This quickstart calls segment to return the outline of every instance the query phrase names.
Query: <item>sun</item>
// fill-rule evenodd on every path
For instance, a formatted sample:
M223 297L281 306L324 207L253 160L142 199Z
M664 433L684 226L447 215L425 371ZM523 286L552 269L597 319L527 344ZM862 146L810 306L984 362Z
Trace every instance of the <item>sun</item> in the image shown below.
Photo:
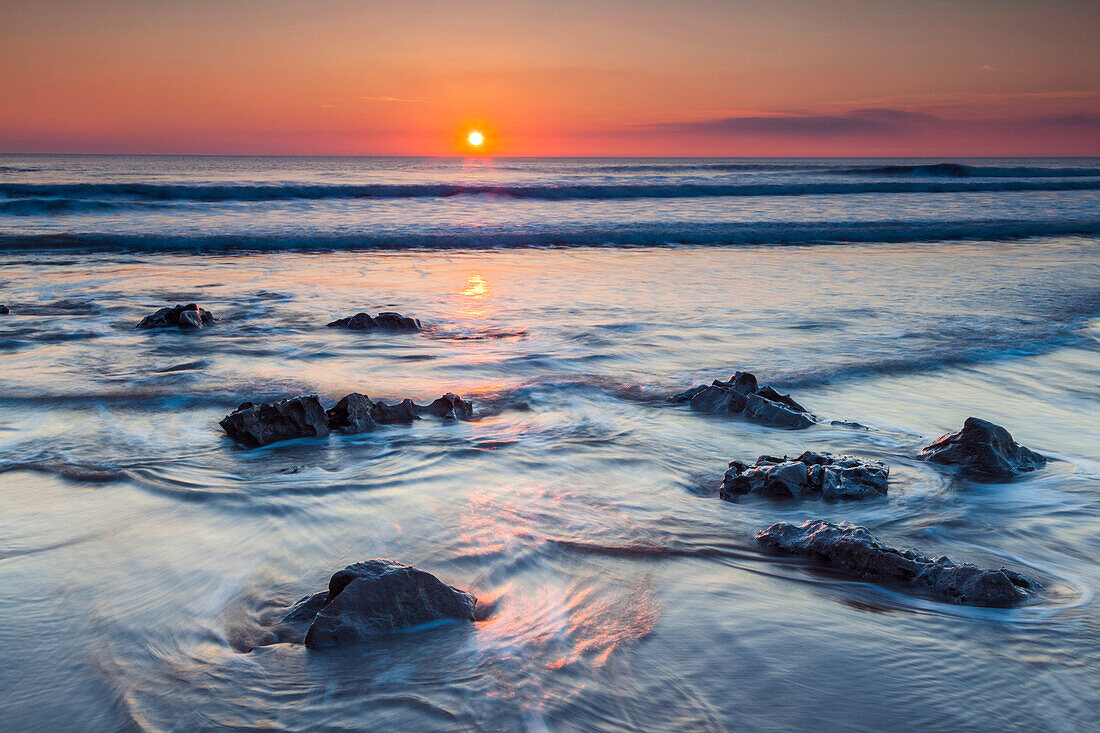
M467 143L472 147L477 148L482 146L485 141L485 137L481 131L473 130L467 134Z

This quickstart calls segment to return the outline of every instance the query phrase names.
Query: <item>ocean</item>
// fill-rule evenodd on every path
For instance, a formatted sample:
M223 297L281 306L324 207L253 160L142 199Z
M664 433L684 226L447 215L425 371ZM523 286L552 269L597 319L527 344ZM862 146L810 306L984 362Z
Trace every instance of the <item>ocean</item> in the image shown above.
M1100 348L1100 159L490 159L36 156L0 156L0 328L0 718L14 730L621 730L1086 730L1100 726ZM418 566L494 605L484 622L431 626L328 652L267 642L271 620L349 563L379 556ZM1009 609L951 604L901 585L858 579L764 551L753 536L772 523L816 518L864 524L889 544L1037 577L1045 588L1034 601ZM244 450L226 437L217 422L241 403L316 393L327 407L353 390L390 401L455 392L475 403L472 422L435 420ZM860 502L717 497L728 462L806 450L851 454L885 462L891 470L888 496ZM959 428L969 415L989 419L1050 460L1044 469L1007 481L976 481L916 457L931 439ZM806 431L781 430L668 402L669 395L743 370L793 396L822 420ZM196 332L135 330L138 320L165 305L195 302L214 313L216 325ZM358 333L324 327L336 317L392 310L421 319L420 334Z

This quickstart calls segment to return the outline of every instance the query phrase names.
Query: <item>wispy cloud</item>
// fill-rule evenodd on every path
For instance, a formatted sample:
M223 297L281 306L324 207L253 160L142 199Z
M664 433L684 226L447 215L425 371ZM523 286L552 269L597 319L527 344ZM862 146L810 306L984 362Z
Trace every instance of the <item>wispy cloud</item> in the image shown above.
M1016 131L1072 129L1088 129L1100 132L1100 113L1078 112L1033 116L973 118L951 118L922 111L879 107L822 113L754 113L694 121L661 123L645 126L648 130L689 134L738 136L742 135L825 138L864 136L882 137L935 132L962 132L970 130L991 129Z
M425 99L401 98L389 96L360 96L361 100L377 102L394 103L405 103L428 102L432 101L432 100Z
M850 135L891 133L915 127L935 126L941 123L940 118L924 113L897 109L879 108L869 108L837 113L814 113L794 114L788 113L743 115L696 121L663 123L652 126L658 129L683 133L820 136L824 137Z

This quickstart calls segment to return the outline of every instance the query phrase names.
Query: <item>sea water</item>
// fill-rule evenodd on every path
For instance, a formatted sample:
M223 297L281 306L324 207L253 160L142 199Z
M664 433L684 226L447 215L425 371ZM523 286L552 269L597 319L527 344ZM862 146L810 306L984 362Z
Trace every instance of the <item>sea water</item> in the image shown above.
M14 730L199 730L225 727L303 730L1084 730L1100 724L1100 393L1100 160L496 160L7 156L0 158L0 301L12 310L0 323L0 716ZM383 556L423 568L495 605L489 620L409 631L332 652L266 644L270 620L349 562ZM899 586L870 583L761 551L753 536L771 522L820 518L864 524L888 543L987 567L1009 566L1043 582L1041 597L1015 610L955 606ZM241 402L315 393L328 405L352 390L380 399L429 401L450 390L475 402L473 422L435 420L244 450L226 438L217 421ZM853 503L716 498L727 462L813 449L875 458L892 468L887 498ZM917 459L921 446L975 415L1006 426L1018 441L1052 458L1044 469L1009 482L976 482ZM806 431L781 431L668 403L667 395L741 370L792 394L823 421ZM163 305L191 302L212 310L219 322L203 332L135 331L135 322ZM422 319L422 334L355 333L323 327L336 317L387 309Z

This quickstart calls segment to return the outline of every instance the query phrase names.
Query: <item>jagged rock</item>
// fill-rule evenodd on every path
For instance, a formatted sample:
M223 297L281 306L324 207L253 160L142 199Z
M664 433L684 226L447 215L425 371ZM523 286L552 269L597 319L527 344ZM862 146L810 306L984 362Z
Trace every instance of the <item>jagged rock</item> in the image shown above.
M453 393L447 393L422 409L439 417L463 420L468 420L472 419L473 408L472 403L459 397Z
M349 566L331 576L328 591L302 598L283 619L284 624L298 629L309 625L302 638L308 648L331 647L354 643L395 630L446 619L474 621L477 599L471 594L445 584L429 573L391 560L374 559Z
M373 401L361 393L350 393L326 412L316 396L306 396L258 405L247 401L220 422L228 435L238 442L249 447L256 447L283 440L305 437L325 437L332 431L351 433L367 432L381 425L406 424L420 419L420 414L427 413L444 418L472 420L473 407L471 403L450 392L427 405L419 405L408 398L393 406L381 401Z
M769 426L793 429L803 429L811 426L815 423L805 412L797 411L789 407L784 403L776 402L763 397L759 394L751 394L746 397L746 405L742 413L748 420Z
M823 520L808 520L800 526L784 522L773 524L756 535L757 541L775 551L811 557L859 577L899 580L930 589L944 599L954 603L987 606L1013 606L1024 601L1041 587L1034 581L1005 567L995 570L981 569L970 563L953 563L945 556L931 558L911 549L900 550L883 544L866 528L846 522L834 523Z
M7 306L0 304L0 315L5 315L10 313L9 309Z
M162 308L153 314L144 318L138 323L137 328L144 329L165 328L194 329L206 327L214 323L215 319L211 313L191 302L190 304Z
M328 423L330 430L340 430L347 433L360 433L375 429L379 425L372 416L374 405L367 396L359 393L351 393L343 398L332 408L326 411Z
M726 383L716 379L711 385L699 385L670 398L671 402L687 402L693 410L727 414L739 414L751 421L770 426L794 429L804 429L814 424L814 420L805 409L789 395L782 395L769 386L759 386L754 374L738 371Z
M381 401L373 402L372 413L372 418L380 424L397 424L408 423L419 419L422 414L430 414L438 417L465 420L472 420L473 408L472 403L463 399L452 393L448 393L427 405L418 405L408 398L395 405L388 405Z
M395 405L388 405L381 401L374 402L372 409L372 417L380 424L405 424L418 420L422 408L410 399L406 399Z
M866 460L847 455L835 456L831 454L806 451L794 459L760 456L752 466L739 461L731 461L720 489L720 498L730 501L749 493L778 497L820 496L828 500L873 498L887 495L889 468L878 461Z
M969 416L960 431L944 435L923 449L920 456L921 460L958 466L965 472L979 477L998 478L1007 478L1042 467L1047 462L1047 458L1016 443L1005 428L987 421Z
M247 447L258 447L285 440L309 437L326 437L330 431L324 409L316 396L302 396L270 403L256 404L249 402L242 403L236 410L225 417L219 423L230 438Z
M393 312L383 312L372 318L368 313L362 312L350 317L341 318L327 324L331 328L341 328L351 330L372 330L379 329L397 331L419 331L422 327L419 320Z

